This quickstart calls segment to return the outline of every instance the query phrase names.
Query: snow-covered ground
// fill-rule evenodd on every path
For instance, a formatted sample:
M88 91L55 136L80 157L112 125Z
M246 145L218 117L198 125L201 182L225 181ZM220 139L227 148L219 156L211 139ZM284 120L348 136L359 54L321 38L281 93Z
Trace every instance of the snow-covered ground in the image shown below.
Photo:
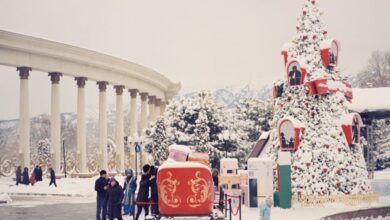
M47 179L32 186L31 185L27 186L23 185L15 186L15 183L12 178L0 178L0 199L10 198L8 196L12 197L12 202L7 204L7 206L32 207L41 205L56 204L73 203L77 204L84 203L95 203L94 181L98 177L82 179L74 178L61 179L57 180L58 187L57 188L53 186L49 187L49 180ZM304 219L304 220L319 219L322 217L342 212L381 206L390 206L390 197L381 197L380 203L371 205L351 206L335 205L326 207L304 208L294 208L286 210L278 208L272 208L271 214L272 218L277 220ZM244 220L251 219L258 219L259 213L258 209L243 207L242 216ZM384 181L388 179L390 180L390 170L376 173L374 181ZM123 182L123 178L119 177L118 179L121 184ZM133 219L130 217L126 217L123 219ZM235 216L233 219L237 220L239 218Z

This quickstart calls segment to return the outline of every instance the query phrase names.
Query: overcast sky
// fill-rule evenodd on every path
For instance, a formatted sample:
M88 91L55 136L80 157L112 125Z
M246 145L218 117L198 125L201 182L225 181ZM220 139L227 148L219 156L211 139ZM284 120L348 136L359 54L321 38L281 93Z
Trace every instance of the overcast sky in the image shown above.
M252 84L260 86L283 77L283 65L280 49L283 44L291 39L295 33L296 19L301 10L302 0L162 0L156 1L142 0L136 1L114 0L36 0L32 1L20 0L0 0L0 29L38 37L86 48L122 58L152 68L173 80L182 82L184 90L212 89L226 86ZM356 73L363 67L373 50L390 50L390 0L327 0L318 2L325 13L322 18L328 29L329 36L336 38L341 42L342 50L340 65L345 74ZM19 77L14 68L0 66L0 119L9 119L18 117L19 93ZM50 82L47 73L33 71L30 76L30 109L31 115L50 112ZM73 78L65 77L61 79L61 111L66 112L76 111L76 85ZM87 105L96 105L98 101L98 91L95 82L87 82ZM114 103L114 91L110 89L108 95L109 102Z

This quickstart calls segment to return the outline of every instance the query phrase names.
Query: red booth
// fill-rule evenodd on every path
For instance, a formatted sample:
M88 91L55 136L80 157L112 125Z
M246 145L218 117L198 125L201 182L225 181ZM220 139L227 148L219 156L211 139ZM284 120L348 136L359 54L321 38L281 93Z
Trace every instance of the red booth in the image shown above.
M305 128L305 126L299 121L295 119L291 118L284 118L279 121L278 126L278 132L280 143L280 147L282 151L286 151L297 150L300 142L300 138Z
M289 86L295 86L302 85L304 81L307 74L306 68L304 68L302 64L297 59L293 59L289 61L288 62L286 66L286 72Z
M341 123L342 129L346 138L347 143L350 145L356 144L360 144L360 129L363 125L363 123L361 117L358 113L351 113L349 114L343 115L341 119Z
M334 39L328 39L321 42L320 46L321 50L321 54L324 66L327 67L334 67L338 66L339 57L339 53L341 49L338 41Z
M159 168L157 176L159 201L159 210L162 216L208 216L212 213L214 192L211 172L208 166L195 162L166 162Z

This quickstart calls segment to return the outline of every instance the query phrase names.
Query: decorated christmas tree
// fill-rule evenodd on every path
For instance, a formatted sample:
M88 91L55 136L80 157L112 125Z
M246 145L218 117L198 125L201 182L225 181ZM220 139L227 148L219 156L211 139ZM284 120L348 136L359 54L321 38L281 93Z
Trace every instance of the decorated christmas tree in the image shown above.
M292 193L296 195L327 195L360 194L370 192L370 187L367 180L367 172L359 139L360 133L361 119L358 114L352 114L348 112L347 104L352 98L352 88L350 84L345 82L338 69L340 45L338 41L329 37L327 31L321 21L321 17L324 13L318 8L318 0L305 0L296 28L297 33L290 42L283 47L282 54L284 58L285 69L285 81L276 83L274 90L274 100L273 119L271 123L271 135L270 144L266 154L274 161L278 161L278 151L291 151L291 165L292 169L291 178Z

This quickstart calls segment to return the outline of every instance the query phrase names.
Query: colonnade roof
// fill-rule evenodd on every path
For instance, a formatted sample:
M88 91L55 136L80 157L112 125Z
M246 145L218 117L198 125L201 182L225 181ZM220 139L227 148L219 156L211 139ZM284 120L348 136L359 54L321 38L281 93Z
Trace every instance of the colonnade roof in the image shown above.
M91 50L43 39L0 30L0 65L17 67L22 66L27 66L35 70L46 72L60 72L65 75L77 77L86 77L90 80L101 81L106 81L113 85L123 85L128 89L137 89L141 92L145 92L160 99L165 100L170 99L178 93L181 88L181 83L173 82L163 75L153 70L141 65L128 61Z

